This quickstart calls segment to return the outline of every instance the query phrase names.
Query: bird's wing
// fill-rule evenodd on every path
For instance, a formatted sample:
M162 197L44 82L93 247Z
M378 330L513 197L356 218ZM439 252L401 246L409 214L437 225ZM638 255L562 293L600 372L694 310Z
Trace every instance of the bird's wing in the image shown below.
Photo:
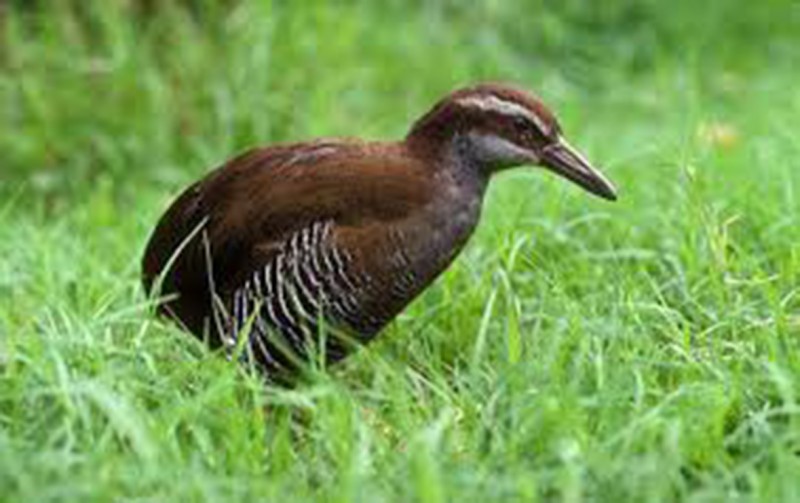
M368 237L371 229L408 217L413 209L425 204L432 196L425 170L399 153L379 156L383 161L379 167L369 161L371 144L319 142L252 150L236 158L186 190L172 205L159 222L149 242L143 261L144 284L147 291L153 291L157 278L161 277L160 294L178 294L180 298L173 307L178 317L196 334L201 329L200 309L190 308L192 303L208 306L208 290L228 295L257 269L270 261L292 236L318 222L331 222L333 233L352 244L354 235ZM183 308L193 312L180 313Z

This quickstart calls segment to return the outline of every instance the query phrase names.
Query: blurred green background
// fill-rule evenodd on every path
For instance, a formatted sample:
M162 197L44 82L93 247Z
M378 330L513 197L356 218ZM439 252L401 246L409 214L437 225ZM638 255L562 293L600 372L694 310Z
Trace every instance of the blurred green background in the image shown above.
M566 120L573 129L586 128L605 119L597 109L616 105L617 121L639 121L663 140L672 132L657 127L664 114L693 115L692 101L702 101L720 112L738 108L765 74L790 71L796 62L797 2L683 1L668 5L654 0L598 3L579 1L478 2L466 7L460 2L306 2L301 6L279 2L191 1L32 2L19 0L3 8L1 148L4 186L29 181L33 190L55 195L81 190L87 181L160 183L169 188L234 151L253 144L319 135L399 136L411 120L450 88L483 79L509 80L542 94L554 107L574 116Z
M623 1L302 1L11 0L0 3L0 501L475 501L800 501L800 205L796 195L800 182L800 3L792 0ZM522 168L494 180L479 231L457 263L368 350L293 390L265 390L257 380L153 316L139 285L139 257L157 217L183 187L226 159L253 145L323 136L402 137L413 120L449 90L481 80L505 80L535 92L556 111L568 136L616 182L623 196L615 205L592 199L561 180Z

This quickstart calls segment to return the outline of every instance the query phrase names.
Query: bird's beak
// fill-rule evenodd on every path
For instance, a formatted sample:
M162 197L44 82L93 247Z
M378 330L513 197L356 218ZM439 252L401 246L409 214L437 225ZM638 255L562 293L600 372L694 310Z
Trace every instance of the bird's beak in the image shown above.
M558 141L544 148L540 155L540 164L546 168L572 181L586 190L598 196L612 201L617 199L617 193L614 186L601 172L596 169L576 150L561 137Z

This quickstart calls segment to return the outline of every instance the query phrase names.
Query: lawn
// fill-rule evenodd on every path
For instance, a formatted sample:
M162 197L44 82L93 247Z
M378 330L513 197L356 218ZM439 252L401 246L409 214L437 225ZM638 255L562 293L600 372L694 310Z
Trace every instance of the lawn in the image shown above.
M279 1L13 1L0 3L0 501L329 501L348 502L543 501L800 501L800 67L800 5L791 0L678 2L486 1L283 2ZM618 203L603 202L539 170L521 168L493 180L479 230L457 262L369 347L341 365L315 373L293 389L266 388L258 379L154 316L139 283L139 262L147 238L161 212L183 187L227 158L252 145L322 136L402 137L412 120L451 88L483 80L506 80L537 93L555 110L568 134L621 188Z

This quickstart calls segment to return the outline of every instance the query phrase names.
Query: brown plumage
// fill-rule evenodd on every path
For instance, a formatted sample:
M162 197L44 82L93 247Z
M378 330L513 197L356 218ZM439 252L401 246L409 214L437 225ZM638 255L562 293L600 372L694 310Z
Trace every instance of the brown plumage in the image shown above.
M343 358L351 349L350 339L367 343L446 268L469 238L478 222L482 199L492 172L523 164L539 164L606 198L615 199L614 188L564 141L555 118L536 97L502 84L485 84L452 92L415 123L404 141L386 143L331 139L258 148L233 159L187 189L163 215L150 240L143 261L144 288L166 297L159 310L199 337L206 338L213 347L243 348L243 359L254 362L269 375L293 371L313 350L322 350L330 362Z

